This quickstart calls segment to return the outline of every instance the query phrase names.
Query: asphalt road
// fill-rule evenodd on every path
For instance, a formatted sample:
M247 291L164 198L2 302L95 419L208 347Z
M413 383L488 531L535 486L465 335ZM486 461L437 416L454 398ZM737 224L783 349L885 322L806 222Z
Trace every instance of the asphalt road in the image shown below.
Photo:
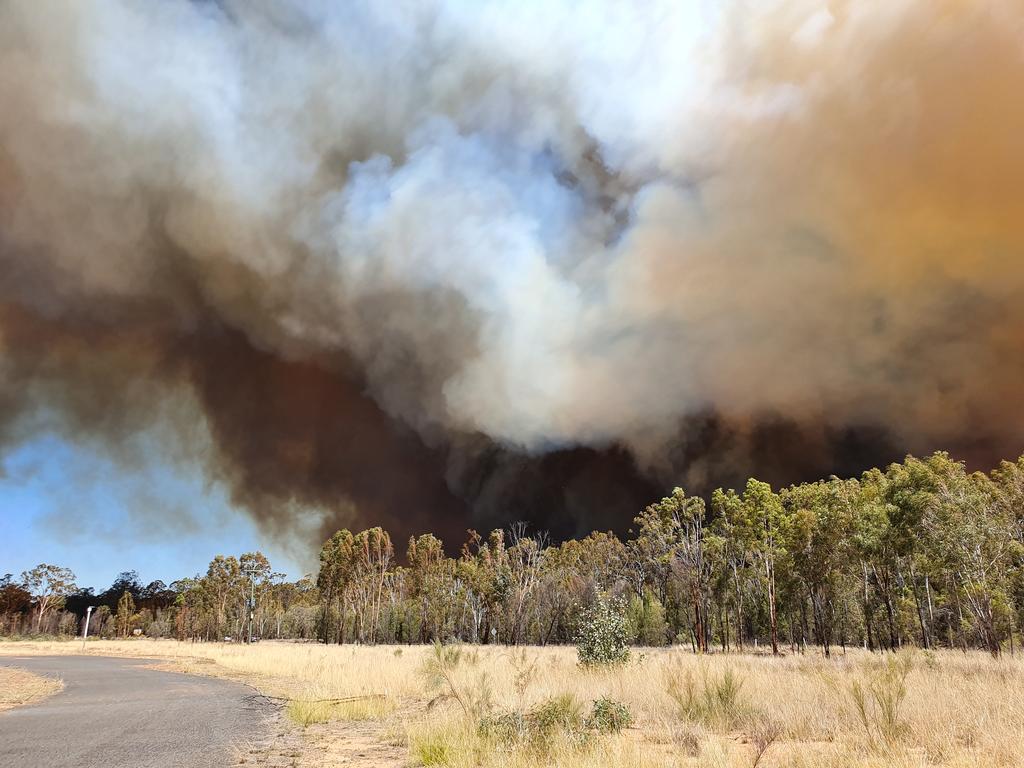
M0 665L22 668L37 674L63 679L65 689L35 705L16 708L0 714L0 766L7 768L218 768L236 764L237 754L265 741L273 709L250 688L230 681L145 669L153 660L74 656L49 657L0 657Z

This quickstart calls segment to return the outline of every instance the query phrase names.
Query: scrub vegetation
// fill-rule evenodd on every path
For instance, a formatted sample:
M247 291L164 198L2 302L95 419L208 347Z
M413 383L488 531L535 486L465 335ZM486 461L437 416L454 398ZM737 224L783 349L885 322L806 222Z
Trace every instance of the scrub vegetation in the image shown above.
M252 645L143 640L91 641L87 653L162 657L175 668L243 680L280 699L290 714L314 735L316 748L303 751L297 765L333 764L326 756L354 732L361 735L359 753L346 756L357 765L519 766L523 768L628 766L659 768L690 766L843 768L954 766L1024 766L1024 664L1018 655L994 659L987 652L950 650L872 653L852 648L826 659L820 651L772 656L770 651L697 654L684 647L636 648L627 663L581 666L576 649L565 646L507 648L498 646L353 646L268 642ZM0 644L0 653L80 653L77 642L21 642Z

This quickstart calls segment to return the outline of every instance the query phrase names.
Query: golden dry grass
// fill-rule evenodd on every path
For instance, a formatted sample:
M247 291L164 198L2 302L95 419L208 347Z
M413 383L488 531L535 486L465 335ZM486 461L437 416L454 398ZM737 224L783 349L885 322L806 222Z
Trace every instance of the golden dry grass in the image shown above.
M442 700L428 707L439 691L427 690L423 669L434 650L428 647L369 647L263 643L253 647L132 640L89 643L88 653L168 658L187 671L241 678L271 695L291 698L296 721L314 723L329 719L374 721L378 739L402 745L413 764L515 768L615 766L658 768L698 766L749 767L755 763L758 739L776 735L757 764L763 768L924 768L928 766L1024 766L1024 663L1018 658L993 659L981 653L916 652L895 658L854 651L827 661L817 656L714 655L702 658L680 649L651 649L636 653L629 665L603 672L579 669L573 648L466 648L451 678L470 700L488 690L494 711L527 711L556 696L570 694L585 715L594 699L606 697L625 703L634 717L632 726L618 734L598 735L581 743L556 734L539 748L495 743L480 735L477 713L466 715L460 704ZM0 653L78 653L78 643L0 643ZM319 699L380 696L338 704L316 704ZM736 690L722 702L716 696L728 677ZM905 680L894 668L907 663ZM339 735L351 723L337 724Z
M0 667L0 712L16 707L34 703L60 690L64 685L57 680L33 674L21 669L6 667Z

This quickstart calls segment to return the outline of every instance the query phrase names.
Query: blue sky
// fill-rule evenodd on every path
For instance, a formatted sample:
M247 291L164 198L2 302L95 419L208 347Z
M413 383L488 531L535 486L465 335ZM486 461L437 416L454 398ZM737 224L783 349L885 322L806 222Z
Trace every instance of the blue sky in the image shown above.
M203 571L214 554L237 554L258 549L266 553L275 569L297 579L304 571L303 566L261 532L242 511L233 509L223 488L207 483L197 465L184 462L168 464L144 437L124 453L131 459L117 461L93 443L74 444L54 435L41 435L0 457L0 574L21 572L43 561L72 568L80 585L103 589L123 570L137 570L143 583L158 579L168 582Z

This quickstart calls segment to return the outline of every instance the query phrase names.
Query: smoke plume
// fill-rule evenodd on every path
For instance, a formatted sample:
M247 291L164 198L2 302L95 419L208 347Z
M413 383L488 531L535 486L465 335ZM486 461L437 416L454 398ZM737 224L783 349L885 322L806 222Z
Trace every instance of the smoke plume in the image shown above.
M0 445L12 446L43 428L105 440L115 455L128 434L162 429L170 456L200 445L206 470L269 531L287 533L296 508L320 510L326 531L338 525L384 524L400 535L431 528L458 542L464 528L529 519L562 535L626 524L638 506L675 482L700 490L752 474L779 482L860 469L910 452L945 447L981 464L1022 451L1024 367L1024 99L1024 14L1017 0L893 0L884 4L818 0L699 2L372 0L54 0L0 3Z

